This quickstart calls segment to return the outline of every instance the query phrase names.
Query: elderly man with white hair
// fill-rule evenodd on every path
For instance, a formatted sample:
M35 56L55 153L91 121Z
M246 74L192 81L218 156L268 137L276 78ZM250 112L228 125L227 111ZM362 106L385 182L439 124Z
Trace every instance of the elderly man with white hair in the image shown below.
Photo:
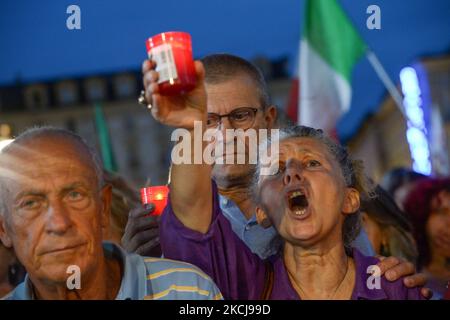
M26 279L5 299L136 299L221 299L221 294L211 279L193 265L159 258L145 258L135 254L129 254L115 244L102 242L103 233L109 224L111 197L111 186L104 184L101 166L95 154L79 136L66 130L51 128L38 128L25 131L0 152L0 192L1 196L0 217L0 240L7 248L13 248L18 258L27 271Z

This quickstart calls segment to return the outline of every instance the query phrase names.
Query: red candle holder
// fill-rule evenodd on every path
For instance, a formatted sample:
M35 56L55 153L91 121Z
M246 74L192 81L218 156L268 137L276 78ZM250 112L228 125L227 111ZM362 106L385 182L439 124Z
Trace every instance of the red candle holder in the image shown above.
M150 204L148 203L154 204L155 208L151 215L160 215L163 211L167 203L169 190L168 186L153 186L141 188L141 201L143 205Z
M178 95L183 94L193 89L196 83L196 75L192 51L192 47L191 36L185 32L165 32L149 38L146 42L148 57L156 62L156 70L159 74L159 90L162 95Z

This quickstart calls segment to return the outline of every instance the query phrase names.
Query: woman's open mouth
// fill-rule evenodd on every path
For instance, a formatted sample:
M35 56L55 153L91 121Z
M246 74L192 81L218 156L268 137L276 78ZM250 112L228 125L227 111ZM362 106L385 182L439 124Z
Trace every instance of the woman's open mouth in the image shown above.
M304 192L300 190L295 190L297 191L290 192L288 195L288 200L289 208L295 215L300 217L305 216L307 211L308 205L308 201Z

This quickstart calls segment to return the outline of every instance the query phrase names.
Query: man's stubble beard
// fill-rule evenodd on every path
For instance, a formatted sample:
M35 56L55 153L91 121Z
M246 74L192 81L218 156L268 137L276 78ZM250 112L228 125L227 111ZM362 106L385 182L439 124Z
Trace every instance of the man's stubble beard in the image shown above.
M220 189L241 188L250 188L254 174L256 169L256 165L249 164L245 164L239 165L234 164L232 165L213 165L212 177Z

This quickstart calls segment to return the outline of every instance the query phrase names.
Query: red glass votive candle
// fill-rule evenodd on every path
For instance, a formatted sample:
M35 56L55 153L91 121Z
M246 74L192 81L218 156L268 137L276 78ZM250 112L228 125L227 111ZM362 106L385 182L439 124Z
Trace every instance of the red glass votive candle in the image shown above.
M191 38L189 34L185 32L165 32L149 38L146 43L147 51L149 58L156 62L156 70L159 74L159 90L162 95L176 95L183 94L193 89L196 83L196 76L192 51L192 47Z
M151 203L155 206L155 208L151 215L160 215L163 211L167 203L169 190L168 186L153 186L141 188L141 201L143 205Z

